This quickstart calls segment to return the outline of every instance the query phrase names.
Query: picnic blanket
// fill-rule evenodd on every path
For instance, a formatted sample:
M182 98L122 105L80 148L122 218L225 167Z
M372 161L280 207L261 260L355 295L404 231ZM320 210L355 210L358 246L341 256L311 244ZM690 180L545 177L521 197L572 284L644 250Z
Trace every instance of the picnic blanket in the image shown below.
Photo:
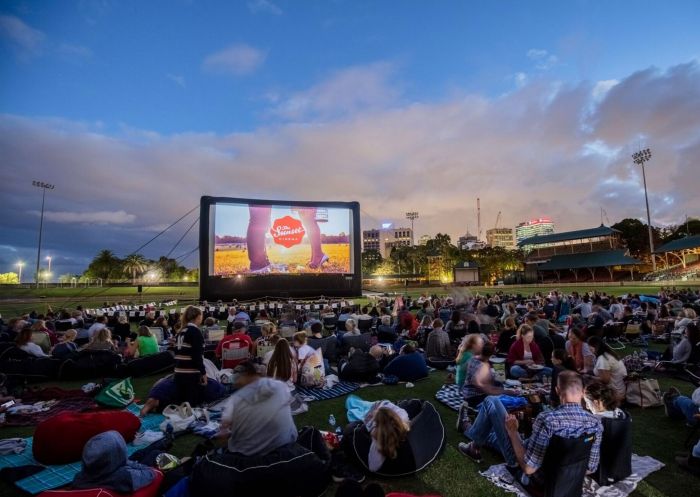
M46 410L27 414L6 414L4 426L16 427L29 426L36 426L41 422L51 417L63 412L81 412L87 410L95 410L99 408L92 397L83 396L66 398L58 400Z
M650 474L662 468L664 464L648 456L640 456L632 454L632 475L625 479L609 486L599 486L595 481L588 477L584 480L583 497L625 497L634 491L640 481ZM519 497L531 497L517 481L516 483L504 464L497 464L480 473L496 486L510 493L514 493Z
M47 490L64 486L72 482L75 475L81 468L81 461L68 464L47 466L40 472L16 482L15 485L21 489L31 494L37 494ZM32 457L32 445L33 437L27 439L27 445L23 453L17 454L0 456L0 469L6 467L15 467L29 465L41 465ZM160 424L165 418L159 414L150 414L142 418L140 432L148 430L158 430ZM141 406L132 404L125 409L138 416ZM127 443L127 453L130 455L142 448Z
M326 400L342 396L355 391L360 388L360 383L345 381L341 381L329 389L317 388L308 388L297 386L296 393L302 396L305 401Z
M458 385L451 384L449 385L444 385L439 389L435 395L435 399L457 412L464 401L464 398L461 393Z

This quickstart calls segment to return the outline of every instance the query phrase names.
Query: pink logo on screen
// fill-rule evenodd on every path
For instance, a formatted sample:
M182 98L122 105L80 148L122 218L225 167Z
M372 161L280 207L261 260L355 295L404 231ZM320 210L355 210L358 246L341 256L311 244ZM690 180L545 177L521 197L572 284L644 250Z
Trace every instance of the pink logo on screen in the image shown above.
M293 218L290 216L285 216L275 220L270 231L275 243L283 246L287 248L300 244L305 233L303 226L300 220Z

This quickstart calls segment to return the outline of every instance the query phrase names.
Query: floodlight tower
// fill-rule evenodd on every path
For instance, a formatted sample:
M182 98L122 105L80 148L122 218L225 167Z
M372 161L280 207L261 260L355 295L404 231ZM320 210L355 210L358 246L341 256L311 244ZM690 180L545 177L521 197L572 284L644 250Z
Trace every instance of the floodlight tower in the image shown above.
M414 221L419 218L419 213L415 211L410 211L412 212L406 212L405 216L407 220L411 220L411 246L414 246Z
M652 262L652 270L656 272L656 264L654 256L654 248L652 228L650 217L650 213L646 181L645 172L645 163L649 161L651 157L651 152L649 148L644 149L632 154L632 158L635 164L640 165L642 170L646 207L648 226L648 231L650 251Z
M36 270L35 279L36 287L39 288L39 283L40 279L39 274L40 267L41 249L42 238L43 224L43 220L45 200L45 196L46 190L52 190L56 187L54 185L46 183L39 181L32 181L32 185L38 188L42 188L42 200L39 231L38 244L37 256L36 263Z

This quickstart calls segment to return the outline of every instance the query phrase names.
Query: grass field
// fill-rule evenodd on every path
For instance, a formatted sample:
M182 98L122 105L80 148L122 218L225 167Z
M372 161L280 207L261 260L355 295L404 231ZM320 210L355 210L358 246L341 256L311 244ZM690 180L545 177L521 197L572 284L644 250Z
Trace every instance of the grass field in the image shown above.
M104 302L115 302L119 301L135 304L175 299L182 303L191 303L198 299L199 291L198 286L144 286L143 293L139 294L135 286L60 288L33 288L28 285L22 288L0 285L0 314L10 317L36 309L41 312L45 312L48 305L55 309L62 308L71 308L80 304L87 308L102 306ZM406 293L414 297L423 294L449 295L458 292L471 295L492 295L498 292L527 295L539 292L546 293L555 288L564 293L575 291L582 292L594 290L614 295L620 295L629 293L642 294L656 294L663 285L632 285L628 286L597 284L583 286L552 286L532 287L514 286L492 287L451 287L439 286L416 288L409 287L406 292L404 286L388 286L380 285L366 288L365 290L392 295L396 293ZM681 288L699 288L700 284L687 284ZM367 298L355 298L355 302L363 304L367 302Z
M700 495L700 479L680 470L673 461L674 452L681 449L688 432L682 422L671 421L664 414L663 408L641 409L633 407L630 411L634 420L634 453L641 455L649 455L663 462L666 466L643 481L632 495L636 497L676 497ZM444 451L437 461L426 470L413 477L378 481L388 490L399 490L421 494L435 494L447 497L482 496L502 497L507 495L480 476L478 472L499 461L493 454L485 453L485 462L478 466L458 453L456 445L465 438L454 430L455 413L434 400L447 429L447 444ZM417 382L414 388L408 389L401 385L393 386L368 387L354 393L367 400L414 398L432 399L444 380L445 372L433 372L427 379ZM328 428L328 416L333 413L340 423L346 420L344 407L345 397L309 403L309 412L294 418L298 427L310 425L324 429ZM172 452L179 456L187 456L202 439L191 435L186 435L178 438ZM157 377L147 377L134 379L137 396L143 398ZM1 438L31 436L33 428L0 428ZM674 384L687 396L693 391L691 384L661 377L660 382L663 390ZM0 483L0 495L11 497L23 495L12 487ZM83 382L63 382L59 385L64 388L79 387ZM334 496L334 486L325 493L327 497Z
M297 245L290 248L286 248L272 243L267 248L268 259L275 264L281 264L287 267L286 273L292 274L305 273L350 273L350 244L322 244L322 251L329 257L329 261L323 265L322 269L313 270L307 267L310 260L310 249L308 245ZM247 250L239 249L231 249L229 250L215 250L214 255L214 268L215 274L226 275L234 275L248 273L250 264Z

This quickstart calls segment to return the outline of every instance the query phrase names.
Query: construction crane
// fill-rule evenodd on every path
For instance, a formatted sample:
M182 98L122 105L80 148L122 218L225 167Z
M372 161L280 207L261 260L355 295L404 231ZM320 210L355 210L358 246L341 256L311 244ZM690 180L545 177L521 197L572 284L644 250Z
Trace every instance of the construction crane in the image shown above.
M497 215L497 216L496 220L494 229L498 229L500 224L502 213L500 210Z

